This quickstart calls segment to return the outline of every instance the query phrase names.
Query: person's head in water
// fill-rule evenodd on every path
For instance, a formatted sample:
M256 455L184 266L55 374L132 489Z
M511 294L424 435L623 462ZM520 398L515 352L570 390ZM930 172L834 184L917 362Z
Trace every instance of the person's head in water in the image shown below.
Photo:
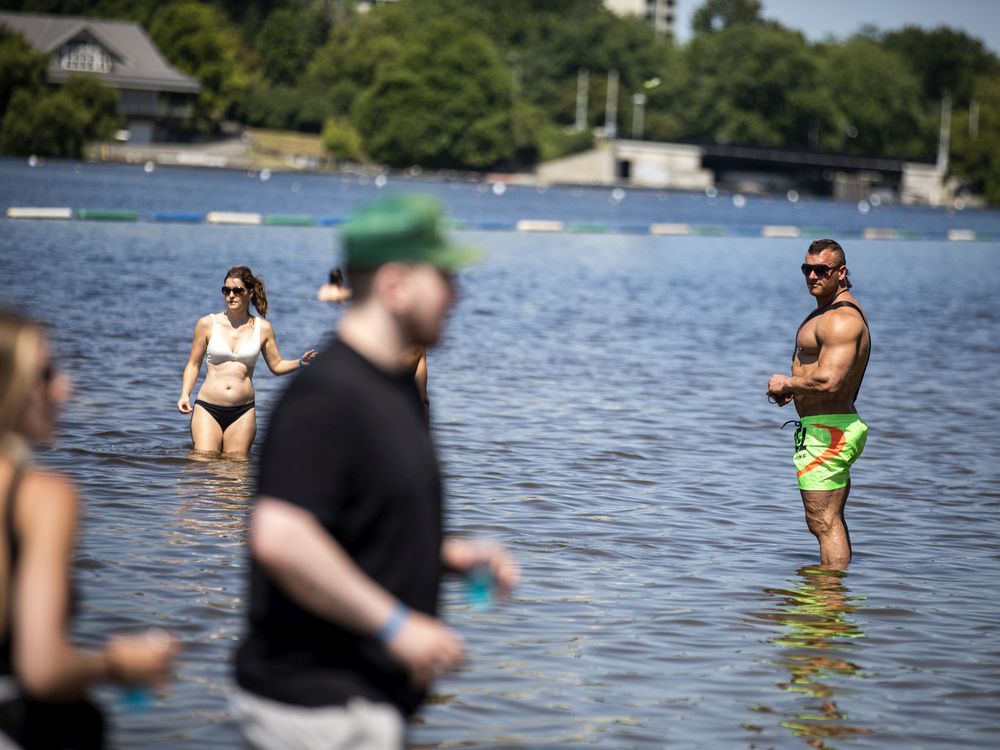
M54 434L58 409L70 395L69 379L55 369L51 360L48 339L42 326L12 313L0 311L0 450L7 450L22 440L30 443L49 439Z
M813 295L822 297L840 290L850 289L852 285L846 263L846 258L843 248L833 239L820 239L811 243L807 249L802 269L808 287Z
M348 272L356 306L362 306L376 299L396 320L407 344L431 347L438 341L446 315L455 298L454 272L480 258L477 251L452 244L446 236L442 225L440 204L432 198L420 195L398 195L387 197L364 206L344 224L342 236Z
M226 301L227 309L235 311L246 311L251 302L261 317L266 317L268 305L264 283L262 277L254 275L250 268L245 266L237 266L229 269L223 283L222 292Z

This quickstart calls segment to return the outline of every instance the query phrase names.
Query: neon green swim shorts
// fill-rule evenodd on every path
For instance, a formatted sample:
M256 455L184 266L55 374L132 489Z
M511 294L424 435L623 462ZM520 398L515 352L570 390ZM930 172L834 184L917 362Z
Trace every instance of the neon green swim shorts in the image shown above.
M861 455L866 443L868 427L856 413L819 415L800 418L795 434L795 451L793 459L797 472L799 488L803 490L829 490L841 488L848 484L850 477L849 470L854 461Z

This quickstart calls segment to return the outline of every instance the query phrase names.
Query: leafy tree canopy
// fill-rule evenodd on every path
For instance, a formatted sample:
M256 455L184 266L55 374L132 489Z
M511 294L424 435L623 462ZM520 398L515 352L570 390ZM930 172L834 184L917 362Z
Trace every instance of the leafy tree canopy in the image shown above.
M516 148L513 128L511 79L490 39L483 34L471 32L454 20L430 22L419 27L396 58L378 66L372 84L359 96L352 109L352 119L362 136L366 152L375 159L397 166L416 164L435 167L462 166L476 168L490 167L512 157Z
M203 128L229 115L232 107L242 94L248 83L244 50L236 32L227 22L225 15L216 7L193 0L183 0L165 6L154 15L149 28L150 34L160 49L175 66L195 77L202 85L197 110Z
M22 35L14 33L0 25L0 116L6 109L15 89L25 89L33 92L41 89L44 83L47 60L47 56L35 52Z
M720 31L741 24L757 24L762 23L761 9L761 0L707 0L696 12L692 19L692 29L695 34L705 34Z
M931 100L939 100L945 92L950 93L956 104L963 105L970 101L976 77L982 75L997 75L1000 71L1000 64L995 56L987 50L981 41L957 30L942 26L932 30L928 30L913 26L907 26L897 31L887 32L880 41L885 48L902 56L920 80L923 98Z

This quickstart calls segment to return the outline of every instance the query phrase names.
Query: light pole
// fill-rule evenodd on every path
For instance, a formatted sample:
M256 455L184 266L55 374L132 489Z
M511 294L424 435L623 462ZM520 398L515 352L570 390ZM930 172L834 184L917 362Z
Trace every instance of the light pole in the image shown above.
M647 102L647 97L645 93L640 92L632 94L633 110L632 137L636 140L642 140L644 135L644 109ZM661 80L658 76L644 81L643 88L647 90L653 90L661 84Z
M644 122L644 109L647 99L646 95L642 93L634 93L632 97L633 106L632 137L635 140L642 140L643 136Z
M618 95L619 75L617 70L613 69L607 73L607 87L606 110L604 134L607 139L614 139L617 135L617 103Z
M588 120L589 69L578 69L577 94L576 112L575 123L575 130L582 131L586 129Z

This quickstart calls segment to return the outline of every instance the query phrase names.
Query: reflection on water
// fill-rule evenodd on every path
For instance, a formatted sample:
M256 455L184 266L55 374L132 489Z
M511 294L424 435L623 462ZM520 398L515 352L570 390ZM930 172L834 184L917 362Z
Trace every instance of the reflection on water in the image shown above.
M816 566L801 568L792 588L763 588L764 592L775 601L778 611L752 612L749 617L780 626L781 632L767 641L779 650L777 656L768 662L789 671L790 679L776 683L778 687L801 699L795 701L791 710L777 710L764 704L754 706L752 710L762 714L777 714L780 725L803 739L809 747L834 750L829 741L871 732L866 728L850 725L848 715L836 699L845 692L837 686L842 680L858 676L862 670L852 659L857 647L855 640L866 635L849 617L861 608L864 597L852 596L845 584L847 571ZM754 724L745 724L746 729L756 732L762 729Z
M179 496L179 528L191 533L230 537L233 533L245 527L247 519L247 511L253 492L253 465L246 458L232 458L192 451L188 456L191 462L183 467L176 479L176 490Z

